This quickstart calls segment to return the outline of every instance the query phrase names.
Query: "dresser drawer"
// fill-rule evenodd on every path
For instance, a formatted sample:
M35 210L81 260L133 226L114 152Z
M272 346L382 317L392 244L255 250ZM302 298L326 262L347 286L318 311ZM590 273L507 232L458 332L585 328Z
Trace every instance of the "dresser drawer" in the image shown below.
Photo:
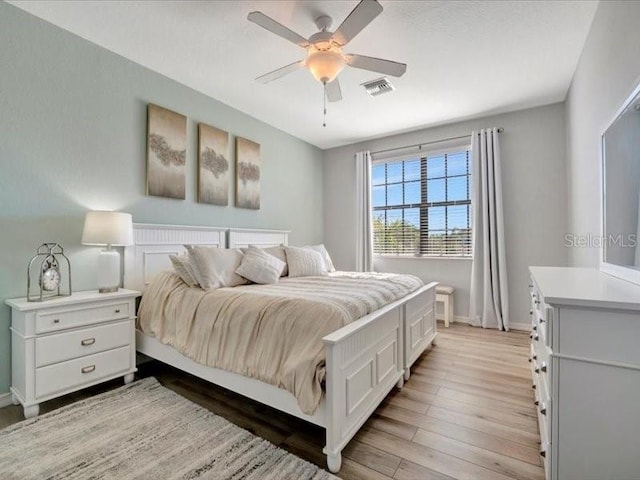
M125 320L116 323L63 332L36 338L35 343L35 357L36 367L39 367L96 353L131 344L131 320Z
M35 395L38 399L67 390L71 391L106 377L130 370L131 366L131 346L126 346L118 348L47 366L37 368L35 378Z
M49 332L98 323L121 318L129 318L130 314L129 309L129 302L115 302L110 304L86 306L79 306L75 308L49 310L45 310L37 313L35 329L37 334Z

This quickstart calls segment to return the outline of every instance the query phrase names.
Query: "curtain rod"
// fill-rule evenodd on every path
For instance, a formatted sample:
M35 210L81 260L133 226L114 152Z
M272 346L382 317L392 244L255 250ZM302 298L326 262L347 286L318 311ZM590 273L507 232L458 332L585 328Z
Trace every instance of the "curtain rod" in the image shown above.
M470 136L468 135L464 135L462 136L452 137L438 140L411 145L394 148L381 150L370 153L373 155L390 152L398 150L402 150L410 148L417 147L421 148L422 146L449 141L467 138ZM498 134L504 132L504 128L501 127L497 129Z

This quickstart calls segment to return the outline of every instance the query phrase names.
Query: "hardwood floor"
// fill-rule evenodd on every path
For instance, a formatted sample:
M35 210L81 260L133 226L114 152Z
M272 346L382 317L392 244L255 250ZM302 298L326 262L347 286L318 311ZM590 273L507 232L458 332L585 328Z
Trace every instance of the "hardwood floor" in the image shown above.
M423 354L412 369L412 375L402 390L393 390L343 452L343 467L338 476L345 480L365 479L370 480L469 480L544 479L539 454L539 438L527 359L529 340L526 332L500 332L453 324L447 330L439 324L438 346ZM137 377L155 376L162 384L238 425L307 460L325 467L325 458L322 453L324 430L159 363L150 362L141 366ZM40 405L43 413L80 399L121 385L121 381L113 381ZM0 409L0 428L23 419L21 408L12 406Z

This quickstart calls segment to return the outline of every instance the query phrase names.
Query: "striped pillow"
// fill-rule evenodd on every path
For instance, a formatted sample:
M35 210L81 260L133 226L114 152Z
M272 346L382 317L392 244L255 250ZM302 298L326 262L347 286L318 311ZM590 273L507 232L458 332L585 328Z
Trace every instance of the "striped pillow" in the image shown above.
M236 271L237 274L254 283L261 284L268 284L277 283L286 265L286 263L258 248L250 245L244 256L240 266Z
M291 247L285 246L284 248L286 253L289 270L289 277L318 276L326 276L328 273L323 255L316 251L308 248Z
M174 269L183 281L190 287L194 287L199 286L196 277L195 273L190 263L189 258L187 253L182 255L170 255L170 259Z

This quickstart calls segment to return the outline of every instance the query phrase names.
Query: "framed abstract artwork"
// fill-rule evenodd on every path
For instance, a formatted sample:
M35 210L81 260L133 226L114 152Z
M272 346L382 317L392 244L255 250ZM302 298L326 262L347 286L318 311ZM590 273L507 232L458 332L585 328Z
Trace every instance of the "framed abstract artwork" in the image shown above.
M185 199L185 174L187 131L187 120L185 116L156 105L148 104L147 136L147 176L146 189L147 195L166 197L180 199Z
M228 132L203 124L198 124L198 202L224 206L228 205L229 195L229 163L228 159L229 145L229 136Z
M241 208L254 209L260 209L260 179L261 169L260 148L259 144L241 137L236 137L236 206Z

